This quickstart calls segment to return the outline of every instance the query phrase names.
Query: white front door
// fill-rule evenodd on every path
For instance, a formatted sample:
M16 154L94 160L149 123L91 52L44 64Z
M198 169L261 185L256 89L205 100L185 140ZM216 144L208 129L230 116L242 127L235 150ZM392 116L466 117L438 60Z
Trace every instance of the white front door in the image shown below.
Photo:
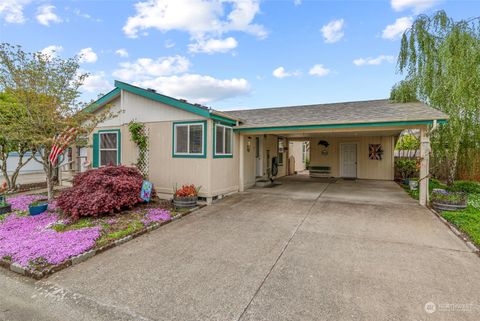
M262 157L262 148L263 146L261 137L256 136L255 140L256 168L256 176L258 177L263 176L263 172L262 165L263 164Z
M357 144L341 144L341 177L356 178L357 176Z

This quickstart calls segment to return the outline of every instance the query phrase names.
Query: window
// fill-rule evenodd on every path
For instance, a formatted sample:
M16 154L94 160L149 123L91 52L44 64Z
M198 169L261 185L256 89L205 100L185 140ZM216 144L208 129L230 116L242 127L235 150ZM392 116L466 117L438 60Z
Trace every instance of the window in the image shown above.
M180 157L205 157L204 149L205 133L205 122L201 122L187 123L174 123L174 133L173 156Z
M114 165L118 165L119 161L119 153L118 149L119 145L119 138L117 132L99 132L99 160L100 166L105 166L113 164Z
M214 156L219 157L231 157L233 153L232 154L233 144L233 131L232 127L225 126L220 124L215 124L215 129L214 133L215 137L214 152Z

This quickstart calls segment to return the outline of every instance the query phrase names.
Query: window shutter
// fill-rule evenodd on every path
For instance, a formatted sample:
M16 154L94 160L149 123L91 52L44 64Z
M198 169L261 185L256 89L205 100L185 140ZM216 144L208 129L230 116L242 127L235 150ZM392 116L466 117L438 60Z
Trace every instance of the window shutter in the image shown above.
M99 166L99 135L98 133L94 133L93 136L93 156L92 167L94 168L98 168Z

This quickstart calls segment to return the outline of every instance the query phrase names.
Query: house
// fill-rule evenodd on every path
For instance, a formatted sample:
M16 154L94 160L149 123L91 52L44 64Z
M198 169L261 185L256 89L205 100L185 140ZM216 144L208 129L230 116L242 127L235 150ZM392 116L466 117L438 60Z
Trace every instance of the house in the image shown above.
M379 100L221 112L180 100L116 80L114 89L89 107L90 112L96 113L109 104L112 112L120 112L117 117L109 119L98 125L90 138L92 145L87 156L94 168L112 163L128 165L136 164L138 150L129 137L128 123L133 120L144 123L147 129L149 141L147 174L149 178L155 185L160 197L171 197L174 185L193 184L201 187L200 196L209 202L226 194L242 191L253 186L258 178L271 176L278 169L275 178L291 174L288 168L289 141L310 142L310 166L320 168L327 176L348 178L386 180L394 180L394 146L401 132L406 129L420 129L422 144L421 178L427 177L429 148L428 129L448 120L445 114L422 103L393 103L387 100ZM428 177L420 182L421 203L425 204L427 200L426 185Z

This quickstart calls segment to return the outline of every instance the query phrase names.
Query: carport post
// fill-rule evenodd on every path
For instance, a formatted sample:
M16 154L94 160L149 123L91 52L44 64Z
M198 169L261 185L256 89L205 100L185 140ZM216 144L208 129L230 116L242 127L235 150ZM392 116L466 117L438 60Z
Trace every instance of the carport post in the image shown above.
M244 162L245 164L244 156L245 144L244 137L240 132L239 137L239 192L243 192L244 190Z
M429 196L428 185L429 187L429 156L431 148L430 145L430 141L427 132L427 128L420 129L420 171L419 180L420 178L419 185L419 201L420 205L425 206L428 204Z

